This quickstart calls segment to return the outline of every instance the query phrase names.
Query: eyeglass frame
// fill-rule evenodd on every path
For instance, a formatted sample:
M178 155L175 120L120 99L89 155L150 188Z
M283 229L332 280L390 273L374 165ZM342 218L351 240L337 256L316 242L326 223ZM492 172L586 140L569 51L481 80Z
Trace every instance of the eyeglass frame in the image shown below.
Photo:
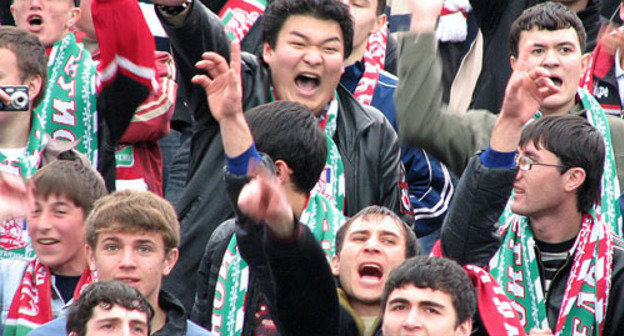
M531 170L532 166L535 165L541 166L556 167L560 168L562 173L568 170L570 167L566 165L555 164L543 163L534 161L534 160L527 156L523 155L517 155L515 160L516 164L520 170L524 171L528 171ZM520 160L524 159L528 160L528 163L524 164L520 164ZM522 167L527 167L526 169Z

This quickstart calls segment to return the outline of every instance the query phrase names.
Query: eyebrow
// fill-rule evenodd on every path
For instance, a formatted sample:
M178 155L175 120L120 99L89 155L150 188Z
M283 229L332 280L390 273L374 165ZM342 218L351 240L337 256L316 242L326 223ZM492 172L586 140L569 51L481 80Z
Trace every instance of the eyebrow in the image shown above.
M291 35L293 35L301 38L307 41L309 41L309 39L306 35L295 30L288 33ZM321 42L321 44L324 44L332 42L338 42L340 43L341 41L339 37L334 36L324 40L324 41Z

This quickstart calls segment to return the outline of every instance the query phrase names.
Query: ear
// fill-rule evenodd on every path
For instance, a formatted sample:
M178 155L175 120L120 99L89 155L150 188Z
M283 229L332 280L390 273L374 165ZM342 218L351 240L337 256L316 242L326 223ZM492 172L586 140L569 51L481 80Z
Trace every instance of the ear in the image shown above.
M510 59L510 65L513 73L514 70L515 72L516 58L513 56L511 56Z
M285 185L289 182L291 182L291 177L293 173L293 171L284 160L279 159L275 161L276 174L278 179L281 185Z
M79 7L74 7L70 9L70 10L68 19L66 23L66 28L68 28L68 29L73 27L80 17L81 11Z
M167 252L164 260L163 275L169 275L172 269L175 265L176 264L179 257L179 252L178 248L174 248Z
M334 255L330 263L330 266L332 274L336 277L340 276L339 275L340 262L339 257L338 255Z
M584 182L586 178L586 173L584 169L579 167L573 167L568 169L565 173L566 177L564 183L564 190L568 192L576 192Z
M78 333L74 331L72 331L67 335L70 336L78 336Z
M266 63L270 65L272 63L273 59L274 51L272 47L270 46L268 42L264 42L263 47L263 59Z
M471 334L472 330L472 320L473 319L469 318L467 320L459 324L455 331L455 335L458 336L468 336Z
M42 89L42 84L43 82L41 77L39 76L31 76L25 81L27 81L27 85L29 90L29 98L31 102L38 96L43 88Z
M589 63L590 55L590 53L585 53L582 55L581 62L582 70L582 74L585 72Z
M373 34L377 32L385 25L387 21L387 17L386 14L380 14L376 19L374 28L371 34Z
M93 272L97 271L95 259L95 252L89 244L85 244L85 247L88 265L90 270Z

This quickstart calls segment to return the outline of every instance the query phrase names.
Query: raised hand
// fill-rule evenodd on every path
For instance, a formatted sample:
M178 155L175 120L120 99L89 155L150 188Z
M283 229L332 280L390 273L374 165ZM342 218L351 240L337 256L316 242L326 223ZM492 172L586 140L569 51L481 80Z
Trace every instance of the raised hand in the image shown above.
M433 32L435 29L436 22L443 6L443 0L409 0L409 5L412 15L410 30L413 32Z
M264 221L274 235L281 239L288 239L293 237L295 225L293 212L284 191L275 177L270 175L262 165L258 165L251 169L255 176L242 190L238 199L238 205L240 210L247 216L251 218L257 223Z
M26 183L20 176L13 174L0 172L0 221L12 217L24 217L30 212L34 204L34 188L31 183Z
M523 125L535 115L544 99L559 92L560 88L556 86L550 77L551 75L549 71L542 67L537 67L531 70L526 71L523 67L517 67L510 78L505 91L505 95L501 111L501 116L514 119Z
M232 42L231 47L230 63L228 64L225 58L219 54L214 52L205 52L202 56L202 60L197 62L195 66L198 69L206 72L210 75L195 75L192 79L192 83L201 85L205 90L211 112L214 118L219 122L225 119L242 115L242 89L240 76L241 74L241 57L240 46L237 42Z

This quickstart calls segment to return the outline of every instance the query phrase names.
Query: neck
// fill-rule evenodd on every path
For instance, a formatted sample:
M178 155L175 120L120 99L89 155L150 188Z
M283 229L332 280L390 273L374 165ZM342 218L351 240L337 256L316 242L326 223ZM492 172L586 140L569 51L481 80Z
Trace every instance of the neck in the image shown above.
M57 275L68 276L78 276L83 274L88 265L87 263L86 256L81 252L81 256L69 263L67 263L61 267L55 268L50 268L52 273Z
M540 111L542 112L544 116L550 116L565 115L569 113L574 107L576 103L576 99L572 99L570 102L557 108L540 107Z
M561 3L564 5L574 12L577 13L582 10L586 8L589 2L589 0L580 0L570 3Z
M26 146L30 133L31 111L25 111L23 112L1 112L0 119L0 149L5 148L18 148Z
M289 187L286 191L286 195L296 217L300 218L303 211L306 207L309 195L307 194L292 190L291 191Z
M98 41L95 39L93 39L87 35L87 36L84 37L82 41L85 48L88 51L92 54L97 50L99 49Z
M382 311L379 303L378 302L374 303L367 303L356 300L350 298L349 302L352 308L358 317L362 318L363 317L376 317L381 315Z
M158 300L160 291L158 289L152 297L147 300L154 309L154 315L150 325L151 334L153 335L156 332L162 329L166 323L167 319L166 313L160 306Z
M365 51L366 51L367 41L363 41L365 42L357 46L354 46L350 55L345 61L345 66L349 66L360 60L364 57Z
M555 244L564 242L570 240L576 236L580 230L583 214L576 209L576 205L574 205L574 209L570 211L563 210L556 214L552 214L541 216L533 216L529 218L530 227L536 239L546 243Z

